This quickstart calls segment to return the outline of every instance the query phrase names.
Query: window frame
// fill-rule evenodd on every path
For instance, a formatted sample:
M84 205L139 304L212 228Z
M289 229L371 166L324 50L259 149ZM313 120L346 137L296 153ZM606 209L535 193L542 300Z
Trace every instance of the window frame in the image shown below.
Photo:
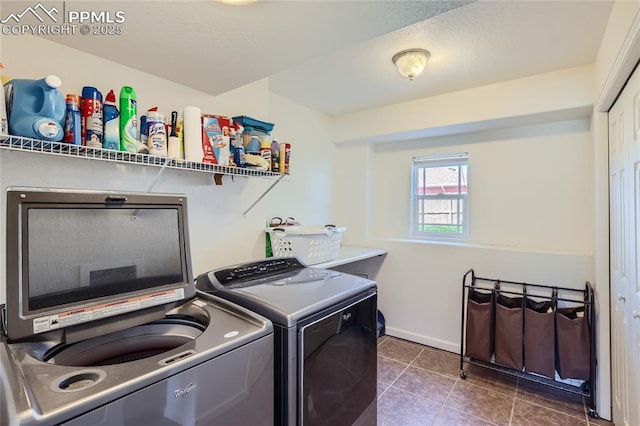
M469 230L469 158L468 153L461 153L442 155L434 155L413 157L411 169L411 237L420 239L431 240L468 240ZM420 214L418 210L420 201L429 199L436 200L458 200L463 213L459 213L462 225L457 225L463 232L435 232L420 231L419 228L422 224L419 221ZM436 195L418 194L419 172L428 168L445 167L458 167L458 188L462 183L462 166L466 166L466 194L440 194Z

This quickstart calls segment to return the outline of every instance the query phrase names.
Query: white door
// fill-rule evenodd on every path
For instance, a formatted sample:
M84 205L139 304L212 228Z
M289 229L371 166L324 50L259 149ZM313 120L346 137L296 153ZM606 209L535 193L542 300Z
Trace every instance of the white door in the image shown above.
M640 425L640 406L637 393L640 389L640 319L634 319L634 315L640 317L640 285L638 281L640 277L640 71L634 73L616 102L609 112L610 198L611 240L610 244L611 258L611 288L612 389L613 419L616 425Z
M632 205L630 211L633 228L630 233L633 237L631 242L632 246L630 263L633 267L633 279L628 282L627 292L628 332L628 349L629 359L630 400L629 419L632 425L640 425L640 295L640 71L636 71L633 77L633 139L629 146L630 156L628 163L633 181L632 192Z

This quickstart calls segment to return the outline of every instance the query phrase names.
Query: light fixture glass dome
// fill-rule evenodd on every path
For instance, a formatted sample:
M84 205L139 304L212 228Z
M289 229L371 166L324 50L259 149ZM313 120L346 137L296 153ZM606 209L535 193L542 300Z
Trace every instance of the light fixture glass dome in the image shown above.
M237 6L251 4L256 2L259 0L217 0L218 2L231 5L239 5Z
M423 71L431 55L429 51L422 49L415 48L401 51L397 53L393 56L392 61L396 66L401 75L410 79L411 80Z

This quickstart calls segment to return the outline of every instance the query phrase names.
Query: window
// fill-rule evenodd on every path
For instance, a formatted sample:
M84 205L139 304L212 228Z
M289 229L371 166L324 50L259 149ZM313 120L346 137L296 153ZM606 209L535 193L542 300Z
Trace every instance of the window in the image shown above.
M412 175L412 235L420 237L455 238L463 238L467 237L468 197L468 157L466 153L443 156L413 157Z

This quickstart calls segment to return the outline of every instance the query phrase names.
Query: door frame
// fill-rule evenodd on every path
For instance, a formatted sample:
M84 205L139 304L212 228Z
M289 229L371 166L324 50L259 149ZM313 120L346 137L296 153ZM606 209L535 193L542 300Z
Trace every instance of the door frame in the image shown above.
M592 124L594 139L594 158L596 199L595 206L595 288L598 317L596 334L597 338L597 358L598 362L597 379L597 411L602 418L612 419L611 332L610 282L609 221L609 167L608 144L608 113L640 59L640 10L634 19L595 103Z

